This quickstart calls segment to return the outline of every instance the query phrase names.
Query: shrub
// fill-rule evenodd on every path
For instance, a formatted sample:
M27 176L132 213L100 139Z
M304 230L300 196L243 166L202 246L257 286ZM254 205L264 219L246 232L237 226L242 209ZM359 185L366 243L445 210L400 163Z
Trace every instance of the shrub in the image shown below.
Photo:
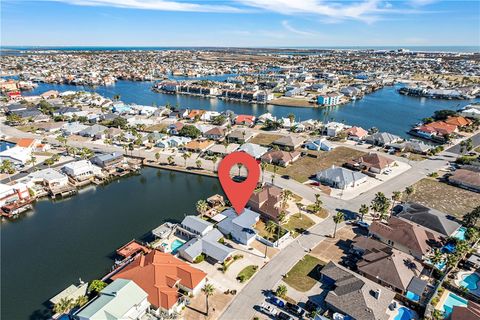
M204 254L201 254L194 259L194 263L197 264L202 262L206 259L205 258Z

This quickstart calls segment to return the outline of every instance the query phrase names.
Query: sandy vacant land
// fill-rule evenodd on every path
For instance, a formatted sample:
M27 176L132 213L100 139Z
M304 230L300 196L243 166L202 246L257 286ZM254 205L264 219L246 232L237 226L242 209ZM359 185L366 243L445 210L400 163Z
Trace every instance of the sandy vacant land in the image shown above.
M345 147L338 147L329 152L323 151L313 151L308 153L317 157L313 157L308 155L303 157L287 167L288 168L277 167L277 174L284 175L288 175L292 178L302 183L308 180L310 176L314 175L319 171L329 168L333 165L338 166L342 166L343 163L350 159L359 157L366 154L365 152ZM266 169L273 172L273 166L270 166Z
M283 97L275 99L269 101L269 104L285 106L300 107L316 107L315 103L311 103L310 104L309 99L303 98L298 98Z
M260 133L254 137L247 142L258 144L264 146L268 146L274 141L284 136L285 135L276 134L272 134Z
M338 263L349 249L353 238L357 235L366 235L366 230L348 225L338 230L337 230L335 238L328 237L317 245L309 254L319 259L326 262L333 261Z
M413 201L449 214L460 217L474 209L475 207L480 206L480 194L460 188L430 178L426 178L421 180L414 185L415 191L413 195L411 195L408 201Z

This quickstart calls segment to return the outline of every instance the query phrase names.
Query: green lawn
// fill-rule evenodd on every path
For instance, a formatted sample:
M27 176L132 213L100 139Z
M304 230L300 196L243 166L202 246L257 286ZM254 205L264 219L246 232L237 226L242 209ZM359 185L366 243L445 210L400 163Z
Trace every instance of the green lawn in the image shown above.
M244 282L249 280L255 273L258 269L258 266L254 265L250 265L241 270L237 276L237 280L238 280L243 283Z
M283 224L282 226L287 229L291 232L292 236L296 237L296 236L309 228L315 224L307 215L299 213L290 216L287 222L288 223Z
M303 259L298 262L287 274L283 281L289 285L289 286L301 292L305 292L311 289L320 279L320 271L322 266L326 263L310 255L305 255Z
M265 229L266 224L263 220L259 220L256 225L255 228L260 236L272 242L274 242L278 240L278 229L274 232L270 233L266 230ZM287 230L285 228L281 228L280 231L280 237L281 237L287 233Z

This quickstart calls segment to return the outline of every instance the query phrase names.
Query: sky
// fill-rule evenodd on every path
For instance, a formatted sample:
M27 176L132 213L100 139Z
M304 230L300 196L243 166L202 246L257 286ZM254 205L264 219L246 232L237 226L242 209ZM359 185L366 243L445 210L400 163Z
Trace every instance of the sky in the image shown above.
M61 0L1 0L1 46L208 46L251 47L308 47L343 46L480 46L480 0L465 1L421 0L344 0L204 0Z

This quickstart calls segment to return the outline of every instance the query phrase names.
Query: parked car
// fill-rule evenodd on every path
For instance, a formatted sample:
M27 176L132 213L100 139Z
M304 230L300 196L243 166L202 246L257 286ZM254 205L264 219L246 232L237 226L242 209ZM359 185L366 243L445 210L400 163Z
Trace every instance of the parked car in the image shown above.
M293 304L289 302L287 302L285 308L288 311L300 317L302 317L305 312L306 311L297 305Z
M369 228L369 224L367 222L361 221L357 221L356 224L357 226L362 227L367 229Z
M284 179L289 180L290 178L290 176L288 175L282 175L281 177Z
M273 306L269 304L264 302L261 307L261 308L265 313L269 315L274 316L278 313L277 309Z
M285 302L282 300L276 297L271 297L270 300L271 303L276 306L282 308L285 306Z
M285 320L293 320L295 319L291 316L283 312L279 312L276 317L276 319Z

